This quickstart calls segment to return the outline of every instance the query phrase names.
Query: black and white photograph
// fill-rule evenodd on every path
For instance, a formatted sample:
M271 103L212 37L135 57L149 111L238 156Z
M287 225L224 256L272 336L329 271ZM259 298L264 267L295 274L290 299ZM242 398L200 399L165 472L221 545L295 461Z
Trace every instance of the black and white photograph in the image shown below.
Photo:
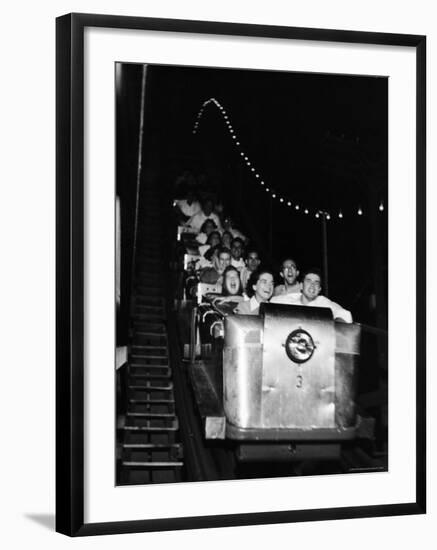
M437 91L437 24L433 2L418 0L412 5L393 1L221 2L158 0L25 2L6 3L2 33L2 259L2 443L2 548L56 550L117 549L202 550L291 548L351 550L434 548L437 532L437 478L430 467L437 459L437 407L436 284L437 129L434 104Z
M117 62L114 68L115 110L115 247L116 377L115 460L116 486L263 478L380 473L389 470L388 420L388 211L388 118L389 78L380 76L166 65Z

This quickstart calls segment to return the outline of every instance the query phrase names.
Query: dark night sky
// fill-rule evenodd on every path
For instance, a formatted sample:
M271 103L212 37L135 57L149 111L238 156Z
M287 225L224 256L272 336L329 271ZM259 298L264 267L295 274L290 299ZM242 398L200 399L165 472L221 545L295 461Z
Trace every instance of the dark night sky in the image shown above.
M353 198L366 197L366 182L360 165L365 157L378 166L385 180L387 147L387 80L383 78L260 71L212 69L152 67L150 83L159 89L154 95L154 105L158 105L160 119L170 122L172 136L180 142L191 141L191 129L197 112L204 100L214 96L225 107L243 148L264 178L279 191L287 192L294 197L324 208L341 206L340 194L345 205ZM216 107L209 106L205 112L200 129L201 140L210 139L215 148L229 146L230 160L234 147Z
M224 106L243 150L269 187L285 197L313 209L318 208L329 210L333 217L328 226L329 276L330 296L353 310L366 314L360 300L374 290L377 271L387 269L387 215L378 211L377 206L382 198L387 205L387 172L388 82L387 78L264 71L148 66L146 93L145 144L159 153L168 178L173 178L185 168L205 173L209 181L217 185L228 209L249 234L251 226L240 213L244 210L255 224L259 240L267 240L271 218L273 222L274 248L272 260L277 263L284 254L294 255L302 267L321 264L321 223L313 217L298 213L269 198L242 160L217 108L209 104L204 113L197 135L193 136L192 129L198 111L205 100L214 97ZM375 242L381 245L379 260L376 264ZM345 216L342 220L334 219L340 208ZM359 205L363 208L364 216L355 214Z

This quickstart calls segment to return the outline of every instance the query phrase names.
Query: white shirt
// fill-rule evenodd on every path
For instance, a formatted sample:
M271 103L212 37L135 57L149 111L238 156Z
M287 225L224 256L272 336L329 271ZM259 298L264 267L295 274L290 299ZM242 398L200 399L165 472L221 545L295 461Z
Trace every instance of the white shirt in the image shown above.
M175 206L177 206L185 216L190 217L194 216L196 214L201 211L201 206L199 202L198 201L194 201L190 204L188 203L186 199L180 199L175 201Z
M208 244L203 244L198 247L199 253L201 256L205 256L203 255L212 247Z
M237 269L239 271L240 271L245 267L245 263L243 259L241 257L239 260L235 260L232 256L231 258L231 265Z
M197 234L195 240L196 238L196 241L204 245L207 241L208 237L207 237L206 233L201 232Z
M195 233L199 233L202 226L204 222L208 219L210 219L214 221L216 225L218 230L221 231L221 223L219 218L216 213L212 213L208 216L205 215L203 211L201 211L194 215L187 221L185 225L190 227Z
M295 282L292 286L287 289L285 285L286 284L281 284L275 287L274 292L274 296L278 296L288 294L296 293L300 293L300 292L302 288L302 284L299 282Z
M292 293L272 297L270 301L272 303L296 305L327 308L331 309L334 319L340 318L347 323L351 323L353 322L351 313L343 308L338 304L321 295L318 296L313 300L307 303L302 302L302 293Z

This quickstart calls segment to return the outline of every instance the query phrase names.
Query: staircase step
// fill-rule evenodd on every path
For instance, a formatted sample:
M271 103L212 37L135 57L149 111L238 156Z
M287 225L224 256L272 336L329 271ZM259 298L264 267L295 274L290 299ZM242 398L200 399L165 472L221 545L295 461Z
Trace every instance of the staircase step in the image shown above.
M136 368L143 366L156 365L156 366L169 367L168 358L165 356L153 356L155 357L150 357L139 359L137 359L135 363L131 363L130 366ZM157 361L159 360L163 362L161 362Z
M161 358L163 355L167 355L168 348L166 343L161 342L161 344L156 344L156 347L152 344L139 345L135 345L130 348L129 357L132 359L147 357L148 359L150 352L154 352L159 350L163 350Z
M168 357L167 353L162 355L156 355L152 356L144 355L131 355L129 359L129 364L135 368L143 367L147 367L153 365L164 367L169 367L168 361ZM159 361L155 361L151 362L150 361L155 359L159 359ZM161 361L165 360L165 362Z
M165 432L155 431L148 432L135 430L128 430L124 432L125 436L126 443L142 443L147 442L159 444L172 444L176 443L177 431L169 431Z
M175 405L166 403L167 404L130 404L129 410L130 412L147 413L158 413L162 414L171 413L176 415ZM119 427L123 426L121 424Z
M133 342L132 347L130 351L132 352L132 348L134 347L136 348L143 345L150 345L150 342L158 342L163 344L167 344L166 335L158 333L154 333L152 334L147 334L135 335L133 338ZM141 350L137 350L137 352Z
M155 344L135 344L130 347L130 353L133 354L141 354L144 350L151 349L151 347ZM166 341L166 335L158 334L153 333L151 336L153 338L164 340L165 338L165 342L161 342L155 345L167 348Z
M147 329L143 330L136 330L135 333L136 336L148 336L151 334L166 336L166 331L164 323L155 322L151 322L149 323L145 323L145 326L147 326Z
M176 432L179 428L179 424L177 420L173 421L171 426L166 426L162 427L156 426L139 426L133 425L125 426L122 428L124 431L135 432L164 432L162 433L169 432Z
M149 320L137 320L132 322L132 329L135 331L141 331L148 332L150 322L163 323L167 322L165 318L153 318ZM138 336L134 335L134 343L145 344L144 340L145 336Z
M169 367L168 356L164 355L157 356L152 356L137 358L129 364L134 367L144 366L148 366L153 365L164 367Z
M144 338L158 338L163 339L167 342L167 335L164 330L160 330L160 328L165 329L164 325L160 325L159 330L157 327L153 330L137 330L135 334L135 336L140 336ZM141 345L147 345L145 344L134 344L135 347L141 347Z
M142 350L139 352L131 353L131 357L135 359L138 358L151 358L150 352L156 353L158 357L168 354L168 349L166 345L144 345ZM161 352L158 351L161 350Z
M145 360L149 361L153 359L157 359L161 361L168 358L168 354L167 347L165 347L165 351L161 353L153 352L153 350L150 350L150 353L144 354L139 354L131 355L131 359L135 364L139 364L142 362L141 361ZM159 364L161 363L157 363L155 364Z
M157 342L166 343L168 342L163 338L158 335L142 335L140 336L135 336L133 339L133 343L135 346L138 345L148 344L153 342Z
M181 444L154 444L146 443L148 444L134 443L128 444L123 444L122 447L128 449L134 449L141 450L141 449L148 450L146 449L155 450L182 450Z
M141 353L142 350L138 348L142 345L151 345L155 344L160 345L167 345L167 338L163 335L155 334L151 334L153 335L143 336L141 338L143 343L139 344L134 343L134 345L129 352L134 353Z
M134 313L132 316L133 321L142 321L150 319L163 319L167 318L165 312L160 313L156 312L152 312L148 313Z
M155 350L159 350L159 349L163 350L167 350L167 345L157 344L146 344L142 345L136 345L131 347L131 350L135 349L136 350L140 351Z
M158 374L162 372L162 369L168 369L170 368L168 360L168 357L163 355L158 357L161 361L156 361L156 357L141 357L131 358L129 364L130 367L133 367L132 373L135 372L141 374L142 370L144 370L148 367L152 365L157 367L161 367L160 371L156 372L157 369L152 367L151 372L155 371L154 374ZM141 368L140 367L144 368L141 370L137 370Z
M171 377L171 373L159 374L154 374L146 373L140 374L134 373L136 374L130 374L130 379L135 379L132 381L137 381L142 379L154 381L158 380L162 380L164 382L165 380L169 380Z
M131 417L151 418L152 419L164 419L175 418L175 415L171 413L153 413L145 412L147 413L139 412L128 412L126 416Z
M139 364L137 363L129 365L131 368L138 369L156 370L161 369L161 370L165 368L167 373L171 373L171 369L167 365L151 364Z
M122 465L127 467L131 467L154 468L168 468L183 467L185 463L181 462L139 462L123 461Z
M173 384L174 383L170 382L166 385L148 385L150 384L142 385L130 385L129 384L128 389L142 391L172 391L173 389Z
M152 405L159 404L163 404L174 405L175 403L174 399L160 399L154 398L156 399L129 399L129 403L131 404Z

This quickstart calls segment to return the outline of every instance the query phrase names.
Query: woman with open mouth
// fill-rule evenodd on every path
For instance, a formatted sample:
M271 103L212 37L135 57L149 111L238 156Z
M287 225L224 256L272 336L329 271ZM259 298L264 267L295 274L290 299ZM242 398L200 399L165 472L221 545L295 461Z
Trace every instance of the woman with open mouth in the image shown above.
M214 299L214 303L217 304L228 302L233 302L237 303L243 300L243 291L239 273L237 269L232 266L227 266L223 273L222 295Z

